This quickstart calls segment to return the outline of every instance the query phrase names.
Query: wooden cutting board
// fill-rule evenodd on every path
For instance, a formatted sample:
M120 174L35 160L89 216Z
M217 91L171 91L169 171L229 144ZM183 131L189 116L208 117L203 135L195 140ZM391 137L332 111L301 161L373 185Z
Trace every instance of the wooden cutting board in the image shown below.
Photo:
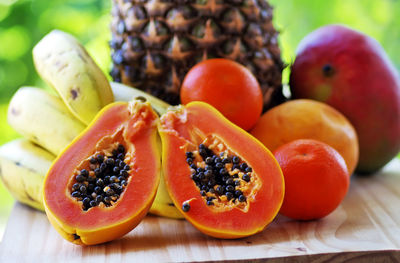
M384 170L372 176L366 177L352 176L350 190L343 203L330 215L320 220L307 222L294 221L280 215L261 233L247 238L236 240L219 240L204 235L199 232L186 221L147 216L139 226L123 238L106 244L89 247L77 246L63 240L50 225L45 214L16 203L11 214L0 248L0 262L160 262L227 261L264 261L268 259L272 262L342 262L346 260L360 262L400 262L400 160L394 160Z

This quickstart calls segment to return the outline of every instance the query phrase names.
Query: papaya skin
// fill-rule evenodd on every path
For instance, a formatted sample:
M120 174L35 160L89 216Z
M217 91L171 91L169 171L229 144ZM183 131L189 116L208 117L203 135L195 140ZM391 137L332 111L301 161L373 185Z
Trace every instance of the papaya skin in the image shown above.
M157 131L158 117L149 104L136 101L131 103L119 102L110 104L101 110L92 122L57 158L49 170L44 183L44 207L49 220L62 237L73 243L81 245L92 245L107 242L121 237L136 227L147 213L155 197L160 179L161 160L160 153L161 146ZM82 211L82 205L71 196L70 187L74 174L74 169L79 166L81 162L93 154L98 146L98 142L104 140L116 134L126 142L127 154L132 154L130 174L128 184L120 196L119 200L110 207L100 206L92 207L86 211Z
M161 117L159 129L163 147L162 154L162 166L167 188L175 205L184 216L192 225L205 234L218 238L229 239L241 238L255 234L263 230L276 216L282 204L284 195L284 179L279 165L271 152L255 138L242 129L232 123L210 105L203 102L196 101L183 106L179 106L169 111ZM196 185L190 177L190 168L186 162L185 152L189 148L199 144L206 136L216 136L225 143L228 148L250 166L259 180L260 186L253 196L253 201L249 201L247 211L236 207L223 209L216 209L212 206L208 206L202 197ZM190 207L189 211L184 212L181 205L185 202L189 203Z

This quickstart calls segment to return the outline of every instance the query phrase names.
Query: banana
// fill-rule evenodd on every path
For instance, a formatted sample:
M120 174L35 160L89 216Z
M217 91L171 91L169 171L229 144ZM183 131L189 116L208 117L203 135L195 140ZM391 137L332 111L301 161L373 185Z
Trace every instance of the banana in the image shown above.
M57 91L67 106L74 115L76 117L84 123L88 125L101 108L113 101L113 94L108 81L106 77L90 56L85 49L73 36L58 30L54 30L44 37L33 49L33 58L36 69L40 76L52 87Z
M133 99L144 99L148 101L156 112L161 115L165 113L170 105L167 103L141 90L137 89L133 87L127 86L123 84L115 82L111 82L110 84L113 92L115 101L129 101Z
M84 130L85 126L72 115L61 99L53 95L42 89L33 87L21 87L14 95L9 103L7 119L9 123L19 134L43 147L52 153L58 155L80 132Z
M55 157L54 155L25 139L17 139L0 147L0 176L5 186L14 197L19 201L39 210L44 211L42 191L42 187L45 175Z
M161 216L166 217L178 219L180 219L184 218L177 208L175 206L171 198L170 197L165 185L165 181L163 175L161 175L161 179L160 182L155 199L150 209L150 213Z

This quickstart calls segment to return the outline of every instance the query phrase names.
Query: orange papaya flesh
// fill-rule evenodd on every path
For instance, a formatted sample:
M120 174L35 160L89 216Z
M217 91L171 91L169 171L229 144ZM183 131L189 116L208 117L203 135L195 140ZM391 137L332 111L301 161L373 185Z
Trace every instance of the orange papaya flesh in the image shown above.
M192 102L184 106L180 106L164 114L161 118L159 130L163 146L162 161L163 171L167 188L174 203L188 221L192 223L198 230L213 237L230 239L248 236L262 231L274 218L278 212L283 201L284 191L284 181L281 169L271 152L257 140L245 131L232 123L210 105L202 102ZM220 172L221 166L216 167L215 158L219 157L224 165L225 170ZM212 170L211 176L208 172L208 181L204 174L207 169ZM234 194L227 194L227 185L234 185L228 190ZM207 157L214 158L214 164L210 161ZM237 196L234 192L238 190L242 191ZM201 149L205 149L209 154L204 154ZM208 182L211 180L215 180L209 186ZM221 186L225 188L225 192L220 190ZM224 163L223 159L231 159ZM232 184L232 180L240 183ZM206 161L212 167L207 167ZM231 160L236 158L235 163ZM198 177L203 177L204 181ZM229 178L230 182L226 182Z
M49 220L58 232L67 240L79 245L91 245L106 242L120 237L132 230L142 219L147 213L155 197L160 178L159 176L161 167L160 144L157 129L158 117L149 104L135 101L129 103L119 102L108 105L101 111L83 133L78 136L57 158L49 170L44 183L44 202L45 210ZM124 184L117 179L120 190L115 189L111 182L104 180L107 174L112 175L113 169L112 165L100 173L94 173L95 168L99 168L101 161L95 162L91 160L102 154L103 163L112 158L117 159L116 154L124 153L122 157L126 167L125 180ZM83 198L90 198L89 194L95 192L89 187L90 181L95 185L100 177L103 181L102 191L98 193L104 197L110 197L109 202L101 201L92 206L84 206ZM87 191L80 192L81 196L73 196L74 184L86 185ZM77 182L77 177L84 168L88 173L87 178L94 177L94 179ZM114 189L114 194L109 196L106 192L110 187Z

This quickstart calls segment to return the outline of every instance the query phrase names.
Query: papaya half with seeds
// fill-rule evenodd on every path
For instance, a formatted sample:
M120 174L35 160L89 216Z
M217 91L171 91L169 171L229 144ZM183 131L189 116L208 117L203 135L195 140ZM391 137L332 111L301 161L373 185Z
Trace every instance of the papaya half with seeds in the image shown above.
M58 232L67 240L79 245L90 245L102 243L116 239L131 231L142 219L148 211L155 197L160 180L161 162L161 146L157 131L159 118L148 103L134 101L129 103L123 102L117 102L104 107L83 133L78 136L57 158L47 173L44 184L44 204L46 213L49 220Z
M260 232L274 219L282 204L284 195L284 179L279 165L270 151L257 140L245 131L232 123L211 106L203 102L192 102L184 106L179 106L167 112L161 117L159 129L163 147L162 156L162 167L167 188L175 205L192 224L200 231L213 237L230 239L244 237Z

